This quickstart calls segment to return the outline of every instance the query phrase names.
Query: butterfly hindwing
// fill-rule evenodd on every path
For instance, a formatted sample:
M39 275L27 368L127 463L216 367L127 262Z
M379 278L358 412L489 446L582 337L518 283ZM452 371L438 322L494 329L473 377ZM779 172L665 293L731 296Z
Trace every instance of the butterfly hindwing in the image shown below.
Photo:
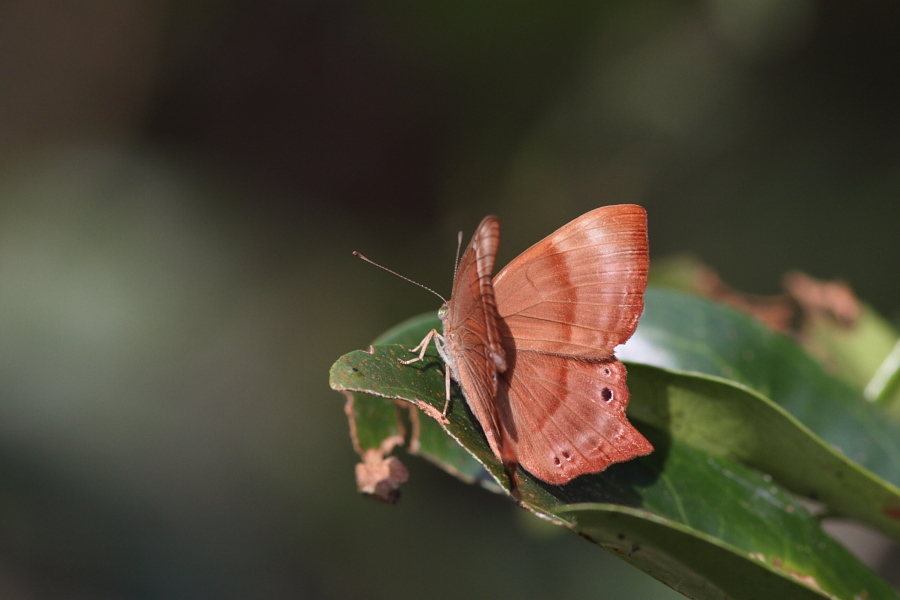
M531 352L518 352L514 358L514 367L502 376L499 398L507 402L512 422L506 426L514 436L519 464L541 480L554 484L562 484L581 474L599 472L611 464L652 452L652 446L628 421L625 412L629 399L625 367L616 359L590 362Z

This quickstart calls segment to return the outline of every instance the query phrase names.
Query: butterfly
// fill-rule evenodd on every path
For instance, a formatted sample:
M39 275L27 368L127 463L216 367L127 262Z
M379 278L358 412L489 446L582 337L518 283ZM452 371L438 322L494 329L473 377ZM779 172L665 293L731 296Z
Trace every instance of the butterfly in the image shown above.
M614 348L631 338L641 315L649 262L646 211L638 205L617 205L597 208L571 221L518 256L492 278L499 242L499 220L492 215L483 219L459 261L450 298L439 310L444 334L432 330L413 351L420 355L402 363L421 361L431 339L447 367L447 410L450 400L450 377L459 384L466 402L482 428L493 453L504 466L513 489L518 485L518 466L547 483L561 485L582 474L601 472L611 464L651 453L654 448L628 420L624 411L629 401L625 367L614 355Z

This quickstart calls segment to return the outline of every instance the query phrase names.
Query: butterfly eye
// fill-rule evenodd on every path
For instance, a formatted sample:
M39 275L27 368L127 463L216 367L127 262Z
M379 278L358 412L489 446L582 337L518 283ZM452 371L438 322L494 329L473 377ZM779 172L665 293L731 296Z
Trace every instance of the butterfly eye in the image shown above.
M446 303L442 305L438 311L438 315L439 319L443 320L447 313L449 309L449 307L447 303Z
M613 397L613 391L609 388L604 388L601 394L604 400L604 401L608 403L612 401Z

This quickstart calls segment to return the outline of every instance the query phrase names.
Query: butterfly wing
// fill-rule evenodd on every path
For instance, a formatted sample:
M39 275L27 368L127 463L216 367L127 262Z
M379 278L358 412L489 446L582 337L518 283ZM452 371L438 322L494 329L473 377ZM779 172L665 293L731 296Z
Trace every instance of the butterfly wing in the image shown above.
M507 447L513 445L519 464L536 477L551 484L564 484L579 475L604 471L610 464L627 460L652 452L652 446L628 421L625 412L629 399L625 367L615 358L597 362L590 362L540 353L520 352L511 357L511 368L502 376L498 399L512 421L506 424L508 435Z
M483 220L461 258L455 276L452 295L442 316L444 336L451 372L459 384L470 408L480 423L494 454L503 461L504 448L499 409L496 401L499 384L498 374L506 370L506 356L499 329L492 279L499 239L499 223L495 217L489 216Z
M581 474L599 472L611 464L652 452L652 446L628 421L625 412L629 399L625 368L613 355L615 346L625 342L633 333L642 310L649 260L645 209L632 205L602 207L582 215L521 254L494 278L494 290L510 367L502 376L498 395L508 453L514 453L524 468L547 483L562 484Z
M625 342L634 333L642 308L649 264L646 211L638 205L617 205L595 209L572 221L521 254L497 274L493 281L497 307L511 337L505 342L517 349L596 360L611 357L616 346Z
M581 474L602 471L610 464L652 452L652 447L627 420L624 411L629 399L624 366L612 356L614 347L628 339L633 332L643 306L643 292L646 285L648 254L645 211L637 206L612 206L590 211L523 253L491 281L499 240L499 225L495 217L485 217L459 262L450 302L442 317L449 368L462 389L471 410L481 424L492 450L514 477L516 463L547 483L562 484Z

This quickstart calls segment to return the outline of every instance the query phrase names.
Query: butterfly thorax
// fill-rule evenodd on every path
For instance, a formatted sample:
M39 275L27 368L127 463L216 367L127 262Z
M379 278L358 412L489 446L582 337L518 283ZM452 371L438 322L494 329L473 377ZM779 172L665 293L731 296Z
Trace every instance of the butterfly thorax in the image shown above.
M440 356L447 366L454 381L460 382L459 373L451 349L453 332L448 330L448 325L450 306L450 302L446 301L441 307L438 312L438 316L442 323L443 334L437 334L434 338L435 346Z

